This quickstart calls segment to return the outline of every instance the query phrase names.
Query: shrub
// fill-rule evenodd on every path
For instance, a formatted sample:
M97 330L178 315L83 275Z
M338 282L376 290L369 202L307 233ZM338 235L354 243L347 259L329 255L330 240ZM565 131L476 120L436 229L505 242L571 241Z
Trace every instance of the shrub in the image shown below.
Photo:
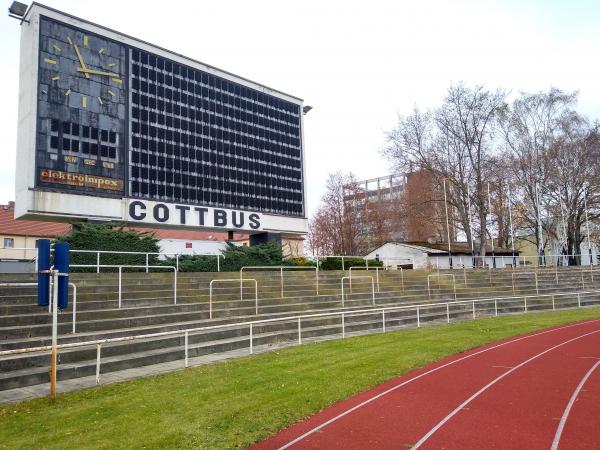
M69 234L59 237L57 241L69 243L71 250L85 250L120 251L150 253L159 253L158 239L151 233L143 233L114 228L114 224L100 224L76 223ZM145 255L109 254L100 254L100 265L145 265L146 261ZM95 265L97 261L96 253L71 253L71 265ZM148 261L150 265L158 265L158 255L150 255ZM94 272L96 268L77 268L73 271L82 272ZM105 271L116 271L116 269L101 269Z
M342 257L329 257L320 261L320 266L321 270L342 270ZM351 267L365 267L367 260L360 258L355 258L349 257L344 259L343 267L347 270ZM368 262L369 267L382 267L384 262L370 259Z
M294 258L289 258L283 261L283 265L290 266L312 267L316 267L316 263L304 257L296 257Z

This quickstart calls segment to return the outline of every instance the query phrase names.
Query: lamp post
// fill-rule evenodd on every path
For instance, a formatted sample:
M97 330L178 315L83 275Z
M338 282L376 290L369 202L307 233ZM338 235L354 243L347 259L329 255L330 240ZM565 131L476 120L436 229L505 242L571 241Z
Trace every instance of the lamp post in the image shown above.
M446 184L446 180L445 176L443 181L444 193L444 199L445 205L446 221L447 233L448 245L448 249L449 265L450 269L453 269L453 264L451 252L450 234L449 227L448 206L447 201Z
M514 234L514 230L512 217L511 204L511 199L510 186L508 180L507 182L507 200L509 216L510 229L511 233L512 254L513 268L516 266L515 249Z
M587 196L589 187L590 186L586 184L585 188L584 197L584 207L585 211L586 227L587 234L588 250L590 265L594 265L593 262L591 246L590 235L589 222L588 215L587 200Z
M490 229L491 246L492 250L492 262L493 268L496 268L495 253L494 245L494 241L491 228ZM490 226L492 222L491 198L490 193L490 185L488 181L487 185L488 201L488 206L490 214Z
M473 227L472 218L471 207L470 194L470 187L468 183L467 185L467 203L468 207L469 225L470 232L471 238L471 243L472 263L472 267L475 268L475 267L476 261L475 263L474 242Z

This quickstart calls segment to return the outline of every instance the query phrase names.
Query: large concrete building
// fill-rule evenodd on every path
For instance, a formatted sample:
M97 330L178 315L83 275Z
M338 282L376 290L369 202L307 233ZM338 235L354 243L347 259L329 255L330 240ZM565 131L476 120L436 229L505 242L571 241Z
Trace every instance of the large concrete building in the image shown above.
M307 232L303 139L303 101L298 98L94 23L33 2L21 22L21 58L19 99L16 192L16 216L24 219L123 221L143 226L192 228L197 230L248 232L254 241L296 239Z

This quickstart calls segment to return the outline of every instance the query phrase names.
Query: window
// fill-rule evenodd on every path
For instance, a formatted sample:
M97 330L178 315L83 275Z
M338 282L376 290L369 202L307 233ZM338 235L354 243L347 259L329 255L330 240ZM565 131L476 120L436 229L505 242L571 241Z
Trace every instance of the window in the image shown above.
M14 248L14 238L4 238L4 248Z

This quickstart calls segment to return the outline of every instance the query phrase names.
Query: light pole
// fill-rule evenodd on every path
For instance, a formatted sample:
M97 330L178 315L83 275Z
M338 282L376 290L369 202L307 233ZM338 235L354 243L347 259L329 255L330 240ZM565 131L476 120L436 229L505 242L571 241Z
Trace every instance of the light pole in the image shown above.
M591 246L590 235L589 223L588 214L587 201L587 197L589 186L587 183L585 187L584 198L584 204L586 223L587 238L588 246L588 250L590 265L594 265L593 263Z
M492 249L492 262L493 268L496 268L495 254L494 243L491 227L490 228L491 247ZM488 181L487 185L488 201L488 205L490 216L490 227L492 223L491 197L490 194L490 185Z
M475 261L474 244L473 226L472 221L471 205L470 196L470 187L468 183L467 184L467 203L468 207L469 225L470 233L471 237L471 241L472 263L472 268L475 268L475 264L477 263Z
M447 201L446 184L446 180L445 176L443 180L444 194L445 209L446 217L447 237L448 241L448 248L449 266L451 270L453 268L453 264L451 252L450 234L449 227L448 206Z
M512 216L511 205L511 199L510 186L508 180L507 183L507 200L509 216L510 229L511 233L512 252L513 268L516 266L515 252L514 231Z

